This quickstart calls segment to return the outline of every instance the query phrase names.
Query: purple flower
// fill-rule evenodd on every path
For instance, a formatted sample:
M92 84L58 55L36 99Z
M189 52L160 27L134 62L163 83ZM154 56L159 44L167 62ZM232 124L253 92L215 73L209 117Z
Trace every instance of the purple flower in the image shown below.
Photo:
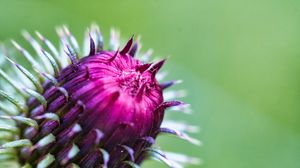
M16 63L6 56L8 61L15 65L27 82L25 85L16 84L4 70L0 70L0 75L15 91L21 97L25 100L23 104L6 92L0 90L0 95L6 104L0 104L0 112L7 113L1 117L7 124L11 120L16 121L11 125L0 126L0 130L8 132L13 138L3 142L0 149L0 153L14 152L14 158L22 165L34 167L74 167L78 166L83 168L100 167L138 167L144 160L150 156L154 157L164 162L171 167L180 167L162 152L152 147L157 136L162 133L172 134L199 145L199 142L176 130L162 127L165 110L170 107L182 109L187 105L179 101L164 101L163 90L178 82L174 81L163 83L158 82L157 75L164 64L165 60L148 63L144 61L149 57L147 53L139 55L140 41L133 42L132 37L121 50L117 49L119 41L117 32L112 32L109 50L103 50L103 38L97 26L92 26L88 37L89 51L86 57L79 57L80 50L77 42L67 28L57 29L62 43L62 54L57 50L54 45L39 33L36 34L41 39L42 45L29 34L25 32L24 37L29 41L44 64L44 67L23 48L13 41L13 43L32 66L32 70L28 70L21 65ZM9 103L16 107L16 114L12 113L5 105ZM188 126L173 123L173 125L188 131ZM180 156L186 162L195 162L195 160ZM64 54L68 56L68 60L64 59ZM48 47L47 51L42 46Z

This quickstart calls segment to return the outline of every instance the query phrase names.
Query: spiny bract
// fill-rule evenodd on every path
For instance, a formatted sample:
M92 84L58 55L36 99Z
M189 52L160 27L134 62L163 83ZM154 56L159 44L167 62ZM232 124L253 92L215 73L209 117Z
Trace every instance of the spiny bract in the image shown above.
M32 46L38 57L36 58L14 41L11 42L30 64L28 68L13 61L8 51L3 48L1 59L5 57L12 66L2 65L0 71L0 95L1 99L0 106L0 155L3 160L16 160L21 166L42 168L51 167L80 167L84 168L103 167L113 168L126 167L137 167L149 156L164 162L170 167L181 167L181 164L198 162L197 159L178 154L170 153L166 154L157 149L153 148L157 136L162 133L173 134L198 145L200 142L179 131L193 131L194 127L170 121L163 121L165 109L170 108L184 110L186 104L176 100L166 101L167 97L172 98L181 92L169 92L169 94L163 94L163 90L178 82L174 81L159 83L159 76L158 72L164 64L165 60L158 61L154 63L146 63L151 54L151 50L143 54L139 53L140 45L138 39L135 43L132 37L123 48L119 51L119 32L112 30L108 51L103 49L103 38L99 29L96 25L92 25L86 35L84 47L88 52L82 51L74 37L66 27L58 28L57 31L61 41L61 52L53 44L38 32L35 33L40 40L37 40L27 32L23 33L24 37ZM84 53L85 57L80 57L80 53ZM15 67L16 71L12 72L11 68ZM178 126L178 130L173 128Z

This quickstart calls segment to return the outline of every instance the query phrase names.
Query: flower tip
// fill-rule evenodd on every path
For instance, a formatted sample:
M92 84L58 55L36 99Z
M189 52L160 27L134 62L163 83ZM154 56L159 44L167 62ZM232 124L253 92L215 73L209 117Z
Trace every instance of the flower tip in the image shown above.
M125 55L127 54L131 47L133 42L133 39L134 35L132 35L130 39L128 41L125 46L120 52L120 54L124 56Z

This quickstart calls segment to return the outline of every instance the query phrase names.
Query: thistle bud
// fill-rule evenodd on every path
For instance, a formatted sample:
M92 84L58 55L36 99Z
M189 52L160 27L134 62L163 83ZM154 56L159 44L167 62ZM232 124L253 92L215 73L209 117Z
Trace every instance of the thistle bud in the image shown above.
M139 41L134 42L133 37L119 50L119 34L113 30L108 51L103 49L103 38L97 26L93 25L87 34L84 47L89 49L85 57L80 57L81 53L78 43L67 27L59 28L57 32L61 40L61 52L48 40L38 32L36 33L39 41L26 32L23 33L25 38L32 46L38 56L40 61L14 41L12 42L16 48L32 66L30 70L17 63L9 56L3 52L8 61L17 69L20 76L16 83L4 68L0 70L0 76L14 91L0 91L1 102L0 107L2 125L0 125L1 134L6 135L0 138L0 155L9 156L23 166L34 167L74 167L78 166L83 168L104 167L112 168L117 167L137 167L150 156L154 157L164 162L171 167L179 167L177 163L168 158L164 153L152 147L158 135L163 133L172 134L196 144L200 142L191 138L178 130L162 127L164 119L164 113L167 108L184 108L185 104L177 100L165 101L163 90L178 82L174 81L163 83L159 83L157 75L164 64L165 60L148 63L144 60L148 58L147 53L139 54L140 45ZM187 125L176 124L171 125L180 128ZM5 89L6 85L2 84L1 89Z

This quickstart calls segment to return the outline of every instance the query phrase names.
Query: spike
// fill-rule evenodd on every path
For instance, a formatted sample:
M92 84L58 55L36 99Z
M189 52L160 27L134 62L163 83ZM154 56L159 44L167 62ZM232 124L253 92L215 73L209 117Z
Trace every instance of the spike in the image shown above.
M95 43L91 35L89 33L90 41L90 51L89 56L91 56L96 54Z
M178 80L174 81L170 81L163 83L160 84L161 89L163 89L163 90L168 88L176 84L178 84L182 83L182 80Z
M9 148L5 148L7 149L0 149L0 155L7 154L14 155L17 153L15 151Z
M2 97L10 102L16 106L18 110L19 110L24 113L27 113L27 110L25 106L24 106L17 100L6 93L4 91L0 90L0 97Z
M168 74L168 72L158 72L156 76L157 81L162 81Z
M198 165L198 166L202 163L201 159L187 156L179 153L167 152L165 152L166 156L171 160L172 160L177 163L180 164L186 165L187 164Z
M17 127L8 125L6 124L7 125L0 124L0 131L5 131L10 132L16 134L20 133L19 132L19 129Z
M80 168L80 166L74 163L71 163L67 165L66 168Z
M73 52L73 51L67 43L66 45L67 51L65 51L65 52L69 58L72 64L75 65L77 64L77 57L76 59L77 55L77 54Z
M61 42L65 52L71 61L71 62L74 66L76 62L77 64L77 59L79 59L78 55L79 54L75 52L77 51L72 48L72 44L69 43L68 38L66 34L64 29L59 27L57 28L56 29L57 33L60 38Z
M39 71L41 70L41 66L40 68L38 61L37 63L34 58L33 58L29 52L19 45L16 41L12 40L11 41L12 43L18 51L22 53L22 54L26 59L32 66L33 68L38 70Z
M96 136L95 140L94 141L95 144L99 144L101 140L104 136L104 133L98 129L94 129L93 131L95 132Z
M10 148L25 147L32 146L32 144L30 140L26 139L21 139L19 140L13 141L6 143L1 146L3 148Z
M130 166L132 168L140 168L140 166L135 163L131 161L123 161L124 164Z
M46 110L47 107L47 101L44 97L44 96L37 92L31 89L24 88L24 91L30 95L30 96L35 98L37 100L43 105Z
M27 31L22 31L22 34L25 39L29 42L38 55L41 55L41 53L40 49L42 48L39 43L35 40L34 39Z
M60 69L57 62L56 61L52 55L51 55L43 49L41 49L41 53L42 52L44 56L46 56L50 63L53 69L55 77L56 75L56 78L59 74Z
M120 37L119 38L120 34L118 30L117 32L117 30L113 28L112 30L111 28L110 36L109 47L108 45L109 49L109 50L113 51L117 49L119 47Z
M55 160L55 157L53 155L49 154L48 154L37 164L37 168L46 168L52 164Z
M48 80L54 85L57 86L58 84L57 79L51 75L46 73L40 73L41 75L42 76L46 78Z
M37 79L27 70L22 66L16 63L9 58L7 56L6 59L18 68L28 79L32 82L35 87L37 91L41 93L43 90L42 86L41 85Z
M63 87L57 87L58 91L60 91L64 96L67 102L69 99L69 94L67 90Z
M24 37L31 45L35 51L42 60L43 64L44 64L47 71L49 72L50 70L50 65L48 64L48 60L43 57L43 53L41 51L42 47L40 45L27 31L23 31L22 33Z
M16 160L17 159L15 155L0 155L0 159L1 163L3 161L9 161Z
M8 115L14 115L14 113L12 113L10 109L6 107L8 106L6 105L4 105L1 101L0 103L0 111Z
M143 54L141 59L146 62L149 61L150 58L153 53L153 51L154 50L150 49L145 53Z
M60 119L58 115L54 113L45 113L41 115L35 117L36 120L46 119L47 120L51 120L55 121L60 122Z
M144 64L137 66L136 70L140 72L141 73L142 73L149 69L149 67L153 64L149 63L146 63L148 64Z
M110 58L109 57L109 62L112 62L117 56L119 52L119 50L117 50L114 55Z
M199 132L199 127L195 125L190 125L185 123L185 122L176 121L168 120L167 120L162 123L162 127L165 127L174 128L179 131L182 132L196 133Z
M149 70L150 73L152 73L152 78L154 78L156 74L161 68L164 64L166 60L167 59L164 59L160 61L153 65Z
M156 144L155 143L155 139L153 137L149 136L146 137L144 137L140 139L146 142L150 145Z
M59 55L59 53L54 45L47 39L38 32L37 31L35 32L36 34L39 38L49 49L54 56L54 58L56 61L58 65L58 66L60 70L62 66L61 63Z
M103 168L109 168L107 167L108 165L109 157L109 153L105 150L100 148L101 149L99 149L102 155L103 161Z
M1 75L3 79L7 81L10 85L14 87L16 91L20 94L25 98L27 98L27 96L20 87L16 85L16 82L11 79L4 71L0 69L0 77Z
M20 116L0 116L0 118L5 119L11 119L16 121L27 125L36 128L34 129L38 129L39 126L38 125L36 121L32 119Z
M100 31L98 26L94 26L96 34L97 39L97 43L96 52L99 52L103 50L103 45L104 47L103 41L103 37L101 33L101 31Z
M162 133L175 135L182 139L192 143L193 144L198 146L202 145L200 141L192 138L185 134L176 130L168 128L160 128L158 132L158 134L161 134Z
M152 158L156 159L163 162L164 163L169 167L172 168L174 168L172 164L168 159L165 154L161 151L157 149L151 148L148 148L144 149L144 152L146 152L146 154Z
M20 168L32 168L32 166L28 163L25 164L25 165Z
M136 42L130 50L128 54L133 57L134 57L136 53L139 46L138 42Z
M3 142L7 142L15 140L15 135L14 135L10 132L6 132L2 131L0 135L0 141ZM1 151L0 153L1 155Z
M128 153L130 160L134 162L135 158L134 157L134 150L130 147L126 145L118 145L122 148Z
M71 43L72 47L76 48L75 49L76 54L77 52L77 56L78 56L79 50L79 46L77 41L76 38L75 38L67 27L68 26L63 26L63 28L65 32ZM78 57L77 58L78 60Z
M79 149L77 145L73 144L72 143L72 147L68 152L67 156L61 161L61 165L65 165L73 158L78 154L80 150Z
M164 97L165 100L169 100L177 98L182 98L186 96L187 94L185 90L179 90L177 91L168 91L163 93Z
M190 106L190 104L181 104L183 105L171 107L170 110L175 111L180 111L186 114L191 114L192 109L191 111Z
M121 55L125 56L130 49L132 45L133 41L134 34L126 44L125 46L120 52Z
M35 146L35 148L41 148L50 144L56 140L55 136L51 133L50 134L46 136L40 140L38 142Z
M173 100L175 101L170 101L162 103L158 108L162 108L165 109L176 106L181 106L186 104L180 101L177 101Z
M136 99L138 100L142 100L141 99L144 94L145 89L146 87L146 83L144 83L138 90L136 95Z

